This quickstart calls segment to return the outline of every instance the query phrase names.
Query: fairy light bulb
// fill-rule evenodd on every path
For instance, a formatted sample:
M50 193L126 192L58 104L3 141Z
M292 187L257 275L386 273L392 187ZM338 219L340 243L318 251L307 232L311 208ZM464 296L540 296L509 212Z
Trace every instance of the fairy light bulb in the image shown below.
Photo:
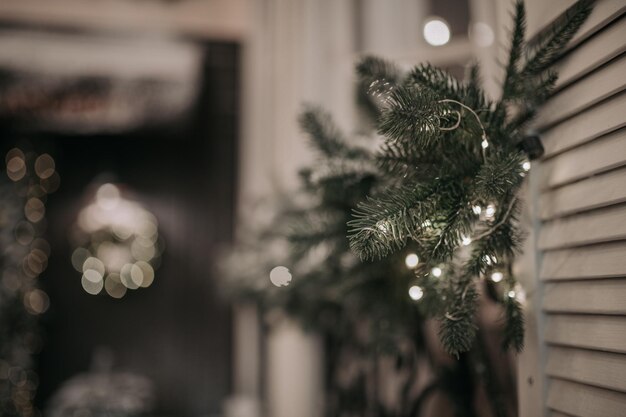
M486 209L485 212L485 217L489 219L493 218L495 216L496 210L494 205L490 204L489 204Z
M508 295L509 298L515 298L516 296L516 292L514 290L510 290L507 295Z
M472 243L472 239L470 237L466 236L462 236L462 242L463 246L467 246L471 244Z
M528 172L530 170L531 166L531 162L530 161L526 161L522 163L522 167L524 171Z
M476 205L472 207L472 211L477 215L480 215L482 211L482 208L480 206Z
M440 277L442 275L442 271L441 268L437 267L435 267L431 269L431 274L436 277Z
M423 297L424 293L422 288L416 285L414 285L410 287L408 292L409 296L412 300L417 301L421 299Z
M388 223L384 221L379 221L376 225L377 228L384 234L386 234L388 231L389 230Z
M482 148L484 149L488 148L489 144L487 140L488 139L483 139L481 143Z
M415 253L411 253L406 256L405 261L406 266L410 269L416 268L419 262L419 257Z
M503 273L499 272L493 272L491 276L491 280L495 283L502 281L503 277Z

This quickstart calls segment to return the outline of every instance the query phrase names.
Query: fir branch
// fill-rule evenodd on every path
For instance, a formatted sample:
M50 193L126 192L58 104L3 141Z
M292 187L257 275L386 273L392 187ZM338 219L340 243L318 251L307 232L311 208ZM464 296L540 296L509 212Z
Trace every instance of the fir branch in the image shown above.
M441 319L441 325L439 333L444 349L450 354L458 358L460 353L468 351L471 347L475 338L476 332L476 326L474 322L474 315L477 307L478 293L472 280L467 276L456 280L452 280L450 288L447 295L448 309Z
M567 10L564 16L558 20L541 35L535 50L530 52L532 54L528 59L521 73L525 77L536 75L544 71L554 64L563 52L566 46L589 16L591 14L593 2L592 0L580 0Z
M401 83L401 73L395 64L380 58L371 56L367 56L360 61L356 68L357 74L362 85L371 96L384 99Z
M507 195L515 192L521 184L523 180L525 172L522 167L522 165L526 158L521 152L498 154L496 157L490 158L480 169L476 174L474 181L474 186L471 193L471 201L500 201Z
M439 102L436 96L431 90L412 87L399 87L390 94L387 100L388 107L382 112L379 124L379 133L387 137L389 143L408 143L414 146L423 147L429 146L440 134L441 119L445 117L444 113L445 105Z
M308 134L313 147L323 156L330 157L335 157L339 155L349 158L351 158L363 155L364 151L360 149L348 146L346 140L343 135L334 123L330 114L316 106L308 105L299 118L300 127Z
M503 349L508 350L511 346L518 352L523 351L524 344L525 322L521 304L519 302L516 298L505 295L503 302L504 304L504 328Z
M519 78L518 73L518 69L519 63L523 54L523 47L526 28L526 13L524 4L522 0L517 0L515 7L513 28L511 34L511 44L509 52L509 57L505 72L505 78L503 88L502 99L506 100L515 95L515 86L518 82Z
M348 222L350 247L361 259L370 260L382 258L403 247L409 237L416 238L421 232L424 221L433 217L437 199L432 190L422 188L407 186L388 190L375 198L369 198L358 206L353 212L353 219Z
M445 70L435 67L430 64L421 64L412 70L408 76L409 80L420 87L429 89L442 99L448 99L462 102L469 107L477 109L482 109L490 107L490 102L486 98L480 87L480 79L477 64L473 65L470 70L467 84L461 83L453 76Z

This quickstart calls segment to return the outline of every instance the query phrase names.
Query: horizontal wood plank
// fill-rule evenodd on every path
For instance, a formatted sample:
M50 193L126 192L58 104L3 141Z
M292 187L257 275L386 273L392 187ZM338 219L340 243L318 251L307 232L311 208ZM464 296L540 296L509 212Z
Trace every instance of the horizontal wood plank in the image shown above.
M550 314L547 317L544 335L545 340L548 344L584 348L603 351L622 353L626 353L626 318L621 316L603 316L581 315Z
M542 133L541 137L545 148L544 160L552 157L567 150L588 142L626 126L626 119L623 108L626 108L626 93L621 93L590 108L576 117L567 120Z
M614 22L608 27L597 33L571 52L560 61L556 69L559 75L559 78L556 85L558 89L575 81L605 63L618 56L626 50L626 25L622 20Z
M577 0L554 0L550 1L535 1L527 4L527 32L529 37L533 37L543 30L555 19L563 13L566 9L574 4ZM591 15L579 30L572 40L571 45L573 46L597 31L606 25L611 21L617 18L625 12L626 8L622 0L597 0L593 11Z
M553 251L545 253L542 260L540 273L541 279L546 280L595 279L619 277L626 277L626 242L615 242L605 244Z
M551 347L548 350L548 358L546 368L546 374L550 376L623 392L626 392L626 358L621 354L595 351L573 348Z
M547 192L541 195L539 202L540 207L539 211L541 220L545 220L561 216L626 202L626 168L619 169L562 187ZM626 148L626 139L623 146ZM626 152L623 157L626 161Z
M571 415L552 410L549 414L550 417L572 417Z
M609 279L607 280L600 280L565 282L548 284L544 287L543 309L547 312L600 314L615 315L626 315L626 279Z
M569 151L547 161L541 166L540 177L540 188L544 190L548 188L552 188L615 168L626 165L626 129L621 129L606 136L599 138L580 147ZM626 122L626 112L624 118Z
M594 211L563 218L555 219L545 223L542 227L539 234L539 248L543 250L556 249L626 239L626 206L621 205L613 207Z
M543 106L536 120L536 125L539 130L543 130L547 127L557 123L601 101L626 89L626 57L623 53L619 58L614 60L573 84L560 91Z
M549 408L579 417L624 417L624 412L626 409L626 395L623 393L557 379L552 379L549 386L547 404Z

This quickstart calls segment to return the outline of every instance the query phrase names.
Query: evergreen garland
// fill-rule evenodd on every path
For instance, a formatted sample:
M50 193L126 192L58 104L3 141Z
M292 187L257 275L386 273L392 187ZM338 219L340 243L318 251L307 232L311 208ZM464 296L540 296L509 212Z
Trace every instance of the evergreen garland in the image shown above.
M392 64L375 58L365 58L358 68L364 82L370 82L380 112L377 127L385 142L376 160L395 186L375 191L355 209L349 224L349 239L352 250L364 261L388 257L412 241L423 261L416 271L417 280L431 291L436 291L440 306L423 312L429 315L436 314L441 322L441 340L448 353L457 355L470 349L476 331L474 320L477 296L474 280L495 272L505 274L505 291L501 298L506 314L505 345L520 350L523 345L523 317L517 297L517 284L510 267L525 235L516 222L521 204L518 193L529 165L528 156L519 148L526 134L525 127L553 90L557 77L551 68L591 11L591 1L579 1L531 46L525 42L525 11L523 2L517 1L509 57L506 67L501 99L490 101L480 87L478 66L473 67L466 82L462 83L444 71L429 65L419 65L402 78ZM427 285L432 278L430 271L434 267L444 269L441 286Z
M266 313L280 308L309 328L314 328L326 335L328 344L328 415L373 415L416 416L427 395L441 389L451 400L458 415L471 415L474 377L485 386L495 415L502 415L502 397L492 380L489 360L479 339L475 316L479 295L476 280L497 272L502 279L497 296L504 314L503 348L523 349L524 321L517 282L510 268L525 235L516 222L521 207L518 192L529 164L525 141L527 126L555 86L556 75L550 68L591 11L591 1L579 1L531 46L524 41L525 13L521 0L516 5L502 97L494 102L481 89L479 66L472 66L464 83L431 64L420 65L406 73L381 58L366 57L357 65L360 98L384 141L375 151L368 143L356 144L335 126L330 115L318 107L308 106L299 120L317 157L316 164L301 171L301 190L279 202L280 211L263 225L255 215L257 230L246 230L240 243L221 266L230 291L258 302ZM335 374L345 360L345 351L356 361L375 369L379 357L392 355L410 375L404 387L402 404L393 412L386 410L368 390L376 376L361 367L347 386L338 383ZM440 337L446 350L460 359L452 368L431 363L437 376L419 395L414 395L418 354L433 359L424 342L423 323L429 316L440 320ZM294 278L288 287L272 287L266 275L275 265L287 265ZM406 268L405 256L417 252L420 261L416 268ZM407 290L414 285L421 289L417 301L408 297Z

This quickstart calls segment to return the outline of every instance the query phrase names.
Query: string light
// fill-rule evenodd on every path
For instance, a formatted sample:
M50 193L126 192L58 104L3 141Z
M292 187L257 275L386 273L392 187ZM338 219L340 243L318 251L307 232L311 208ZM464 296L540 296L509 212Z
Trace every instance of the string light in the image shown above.
M385 221L379 221L376 225L376 226L381 232L385 234L388 232L389 228L388 223Z
M486 138L484 138L481 143L482 148L484 149L488 148L489 144Z
M501 282L503 278L503 274L500 272L493 272L491 276L491 280L496 283Z
M409 296L412 300L417 301L421 299L423 297L424 293L422 288L416 285L414 285L410 287L408 292Z
M482 208L480 206L476 205L472 207L472 209L474 213L474 214L479 215L481 214L482 210Z
M495 206L491 204L489 204L486 209L485 212L485 217L488 219L490 219L494 217L496 212Z
M437 267L435 267L431 269L431 274L436 277L440 277L442 275L442 271L441 268Z
M507 295L508 295L509 298L515 298L516 296L516 292L514 290L510 290Z
M467 246L471 244L472 243L472 239L470 237L466 236L462 236L462 242L463 246Z
M418 265L419 261L419 257L415 253L411 253L406 256L405 261L406 266L411 269L415 268Z
M524 170L524 171L528 172L530 170L531 166L531 162L529 161L525 161L524 163L523 161L522 167Z

